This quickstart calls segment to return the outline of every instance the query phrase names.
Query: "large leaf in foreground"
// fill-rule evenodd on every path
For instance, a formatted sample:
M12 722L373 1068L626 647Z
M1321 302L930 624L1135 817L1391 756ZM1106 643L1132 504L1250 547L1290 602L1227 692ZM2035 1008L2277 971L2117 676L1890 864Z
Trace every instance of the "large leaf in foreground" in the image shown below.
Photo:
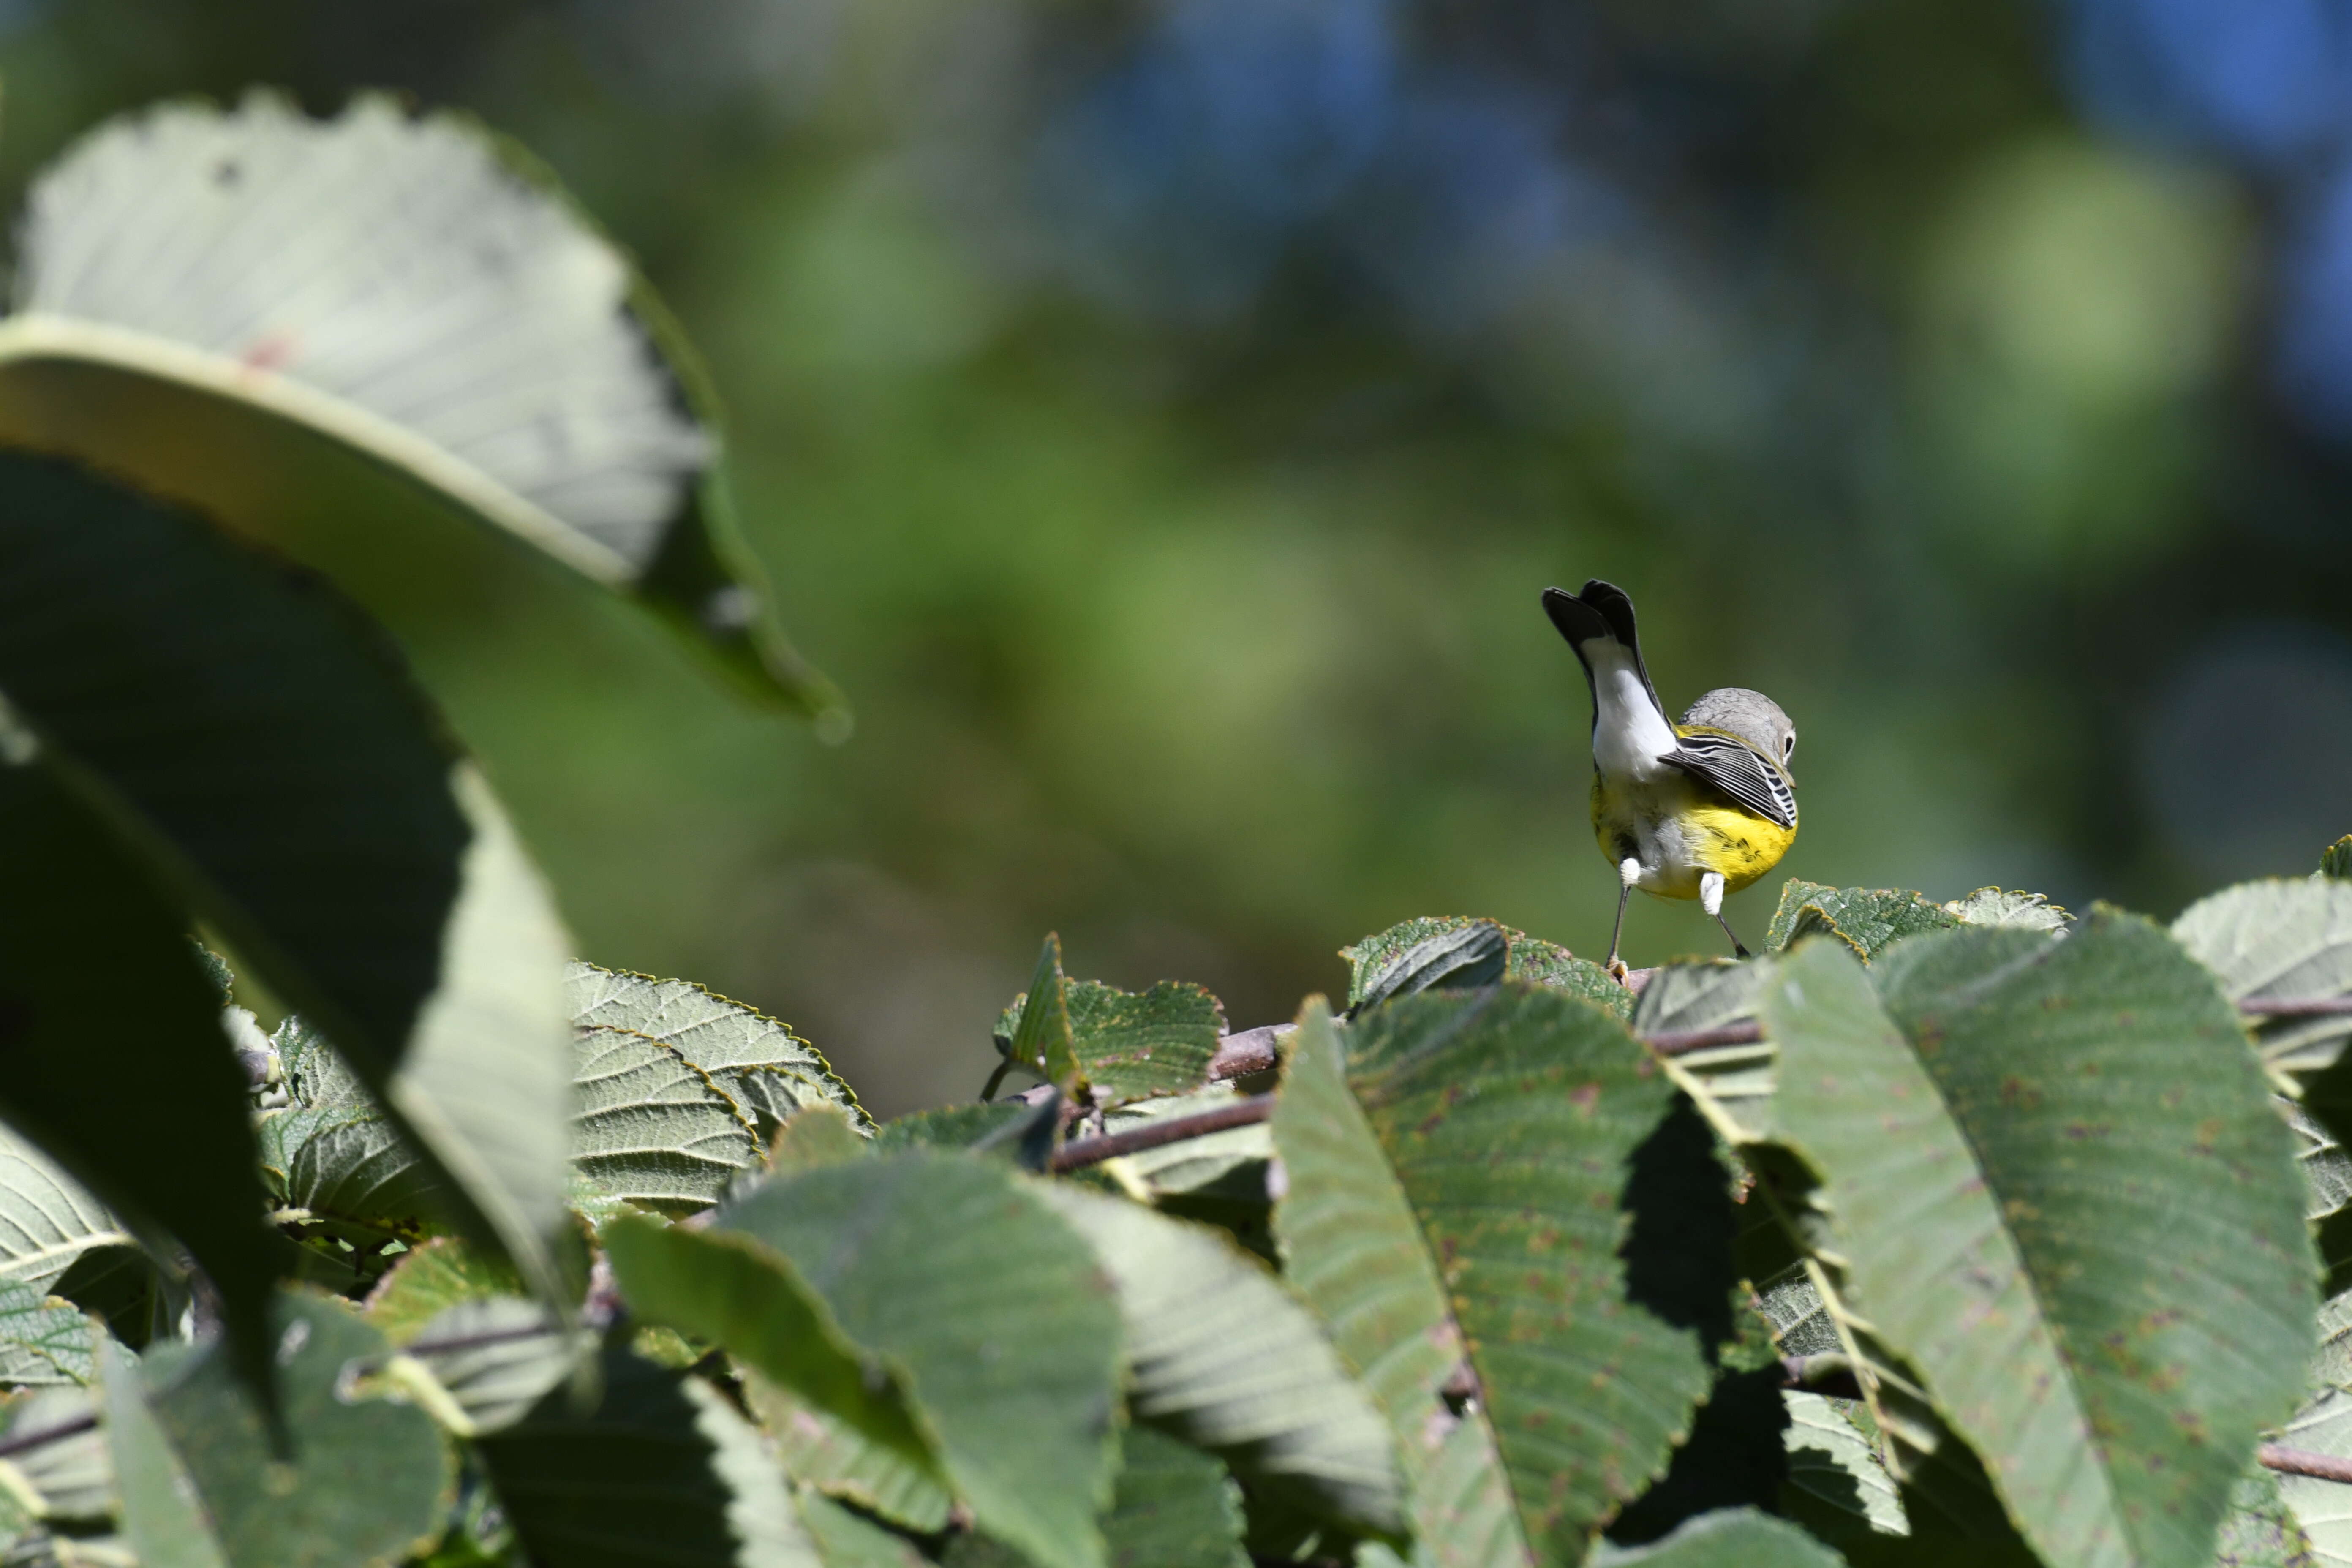
M1977 1451L2025 1536L2052 1563L2200 1568L2258 1431L2284 1415L2312 1342L2314 1268L2290 1143L2228 1005L2176 942L2147 922L2102 910L2060 943L2034 931L1973 929L1908 944L1883 961L1877 991L1848 952L1815 942L1786 960L1767 985L1763 1014L1782 1054L1778 1132L1823 1176L1822 1198L1857 1305L1884 1342L1917 1367L1940 1410Z
M1101 1521L1112 1562L1118 1568L1248 1568L1252 1560L1243 1550L1244 1520L1241 1497L1224 1466L1213 1458L1149 1427L1130 1427L1121 1435L1122 1461L1111 1506ZM1028 1568L1028 1558L984 1536L966 1535L952 1541L940 1560L946 1568Z
M0 428L10 439L82 454L257 527L274 521L246 475L329 470L329 485L373 479L383 521L412 542L444 507L457 510L598 582L632 591L749 685L811 713L839 712L839 696L790 651L769 623L757 570L735 533L701 375L628 262L520 151L455 114L412 117L388 97L360 97L335 121L313 121L283 100L257 93L232 110L181 101L108 123L79 142L35 183L19 232L15 315L0 325Z
M688 1229L625 1215L604 1233L616 1279L635 1315L724 1346L745 1376L750 1398L783 1446L786 1466L795 1477L925 1529L944 1524L950 1500L931 1443L907 1405L902 1381L879 1356L850 1343L825 1301L811 1289L791 1260L752 1236L734 1231Z
M352 1392L352 1376L381 1363L386 1347L380 1334L337 1304L287 1293L278 1297L277 1352L289 1446L285 1457L275 1455L257 1409L212 1352L167 1346L134 1370L115 1367L105 1392L110 1413L134 1406L131 1424L145 1443L160 1436L169 1463L145 1449L136 1466L125 1465L120 1416L115 1436L125 1519L146 1556L149 1542L184 1542L187 1531L200 1527L221 1562L241 1568L303 1568L393 1562L429 1542L441 1528L451 1480L447 1452L430 1418L412 1405Z
M1056 1184L1041 1187L1040 1194L1092 1244L1118 1288L1129 1345L1129 1404L1131 1414L1224 1457L1247 1478L1274 1482L1328 1515L1363 1528L1394 1533L1404 1524L1391 1436L1379 1411L1348 1373L1312 1319L1258 1261L1241 1253L1222 1232L1167 1218L1136 1204Z
M1024 1552L1044 1568L1102 1568L1104 1547L1094 1516L1108 1500L1116 1463L1113 1422L1122 1338L1118 1305L1088 1245L1001 1163L968 1155L919 1151L820 1168L771 1180L719 1211L717 1225L780 1252L828 1308L848 1339L897 1370L937 1442L941 1465L982 1530Z
M1702 1143L1700 1172L1661 1171L1637 1156L1668 1120L1675 1091L1621 1025L1580 1003L1535 987L1464 995L1421 994L1369 1013L1343 1033L1313 1004L1295 1037L1273 1131L1289 1185L1274 1215L1290 1276L1391 1421L1412 1480L1414 1534L1441 1563L1487 1564L1579 1559L1594 1531L1662 1470L1709 1384L1712 1345L1730 1334L1728 1205L1722 1171ZM1478 1399L1457 1413L1444 1394L1465 1362ZM1679 1211L1674 1202L1692 1182L1712 1188L1714 1213ZM1695 1266L1679 1276L1655 1267L1666 1236Z
M38 763L0 768L0 831L7 835L9 875L23 892L0 899L0 1113L114 1208L160 1224L188 1247L219 1291L237 1365L260 1388L268 1384L268 1300L282 1262L260 1220L268 1199L254 1167L245 1082L221 1028L217 995L184 937L183 921L113 836ZM95 1205L20 1157L4 1169L15 1181L9 1216L24 1228L30 1274L47 1277L89 1238Z
M567 971L566 997L576 1027L628 1029L674 1049L688 1062L709 1074L730 1097L759 1121L763 1137L803 1105L826 1102L843 1109L861 1129L873 1126L854 1094L814 1047L779 1021L690 982L657 979L574 961Z
M603 1356L600 1393L593 1407L583 1412L568 1387L553 1389L523 1420L479 1441L478 1447L519 1538L536 1568L821 1568L784 1480L752 1428L717 1391L693 1376L664 1369L624 1351L612 1350Z
M445 1194L461 1218L478 1219L544 1278L543 1236L561 1213L569 1055L561 994L566 937L509 825L374 633L321 586L223 538L198 519L58 461L0 453L0 693L40 742L43 758L197 914L219 929L270 990L307 1016L453 1180Z

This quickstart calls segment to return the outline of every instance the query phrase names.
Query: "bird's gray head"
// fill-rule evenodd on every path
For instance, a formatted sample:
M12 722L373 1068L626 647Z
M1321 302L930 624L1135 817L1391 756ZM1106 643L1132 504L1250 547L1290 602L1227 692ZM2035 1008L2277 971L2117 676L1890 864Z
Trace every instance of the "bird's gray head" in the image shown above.
M1740 736L1785 767L1792 754L1796 737L1792 723L1778 705L1759 692L1739 687L1712 689L1700 697L1683 716L1683 724L1708 726Z

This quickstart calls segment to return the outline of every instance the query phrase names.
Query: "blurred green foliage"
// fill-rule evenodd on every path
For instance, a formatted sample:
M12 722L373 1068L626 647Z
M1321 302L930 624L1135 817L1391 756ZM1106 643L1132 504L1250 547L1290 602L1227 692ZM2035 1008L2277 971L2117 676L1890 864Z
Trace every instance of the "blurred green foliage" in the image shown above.
M993 1059L988 1032L1053 928L1073 973L1136 989L1167 975L1205 983L1238 1027L1286 1016L1301 992L1344 990L1341 943L1432 910L1489 916L1587 953L1605 943L1614 886L1585 826L1587 703L1577 664L1537 610L1538 589L1605 575L1640 603L1650 665L1671 705L1720 683L1764 688L1796 719L1803 831L1781 874L1956 895L1990 882L2166 911L2225 877L2299 870L2345 826L2332 784L2352 762L2344 471L2277 415L2249 363L2267 241L2260 195L2224 166L2103 137L2068 110L2043 9L1950 1L1376 5L1399 73L1534 100L1553 192L1604 191L1611 213L1549 249L1480 321L1417 316L1371 282L1396 258L1377 193L1290 224L1235 295L1160 310L1120 293L1120 255L1066 262L1068 228L1032 178L1038 127L1150 51L1177 6L848 0L240 3L0 4L1 175L12 187L98 120L158 97L281 83L319 111L367 85L469 108L542 154L654 276L706 354L731 418L742 513L796 643L851 694L859 728L843 747L743 707L627 610L478 539L366 561L364 589L489 768L596 963L692 976L793 1022L887 1114L973 1093ZM1697 910L1637 902L1626 943L1636 963L1721 945ZM1779 875L1730 908L1752 941L1779 897Z

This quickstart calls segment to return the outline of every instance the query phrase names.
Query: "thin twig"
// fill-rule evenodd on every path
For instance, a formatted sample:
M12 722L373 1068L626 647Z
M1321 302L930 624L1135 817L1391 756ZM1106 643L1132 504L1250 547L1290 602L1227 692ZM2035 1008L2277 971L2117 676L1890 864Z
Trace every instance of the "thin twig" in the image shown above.
M2263 1444L2259 1447L2256 1457L2261 1465L2274 1471L2352 1485L2352 1459L2319 1454L2274 1444Z
M95 1429L100 1422L94 1409L89 1413L19 1436L15 1434L0 1440L0 1458L7 1458L55 1441Z
M1265 1122L1272 1113L1275 1097L1269 1094L1249 1098L1202 1111L1165 1119L1114 1133L1075 1140L1063 1145L1053 1156L1050 1168L1060 1173L1225 1130Z
M2281 1017L2317 1016L2352 1014L2352 996L2308 999L2247 999L2239 1005L2242 1012L2252 1016Z

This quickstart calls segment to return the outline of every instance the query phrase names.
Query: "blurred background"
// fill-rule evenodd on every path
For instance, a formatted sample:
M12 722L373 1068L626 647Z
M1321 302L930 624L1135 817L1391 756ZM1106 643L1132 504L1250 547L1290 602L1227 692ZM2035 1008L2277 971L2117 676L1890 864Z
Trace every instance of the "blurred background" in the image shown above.
M2305 870L2352 815L2352 5L2326 0L0 0L0 174L8 193L96 121L158 98L279 84L320 113L368 86L468 110L537 152L646 268L703 350L730 413L740 504L793 637L850 692L859 724L845 746L738 703L657 629L514 552L486 551L459 573L384 551L364 584L522 823L589 958L698 980L793 1021L884 1114L972 1095L993 1059L987 1034L1055 928L1077 976L1206 983L1237 1027L1290 1016L1302 993L1344 986L1337 946L1414 913L1486 914L1599 956L1615 889L1586 826L1588 699L1537 591L1602 575L1635 595L1650 665L1673 707L1719 683L1762 687L1794 716L1803 830L1781 873L1953 896L1990 882L2167 914L2224 879ZM1634 963L1721 946L1696 910L1641 901L1628 927ZM1729 906L1753 941L1776 900L1779 874Z

